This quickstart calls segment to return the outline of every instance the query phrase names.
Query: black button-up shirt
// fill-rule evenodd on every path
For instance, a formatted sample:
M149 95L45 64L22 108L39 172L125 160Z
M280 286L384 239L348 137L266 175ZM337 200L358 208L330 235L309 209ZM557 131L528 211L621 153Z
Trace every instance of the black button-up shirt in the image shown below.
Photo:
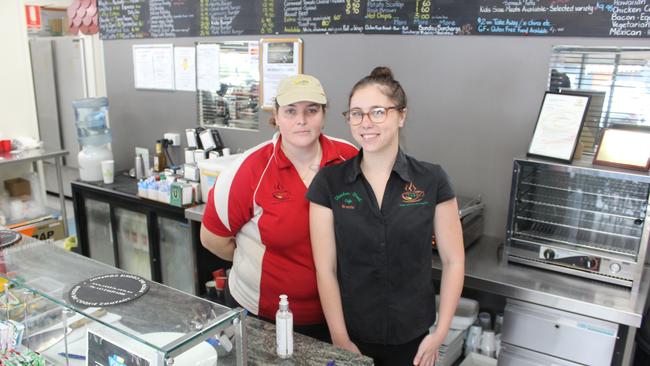
M339 165L322 169L312 181L306 197L314 203L330 208L333 212L337 259L337 274L346 326L352 340L382 344L403 344L425 333L436 320L435 293L432 274L432 247L433 221L436 205L453 198L454 194L446 174L440 166L419 161L403 153L400 148L385 191L380 209L374 194L360 167L362 151L354 158Z

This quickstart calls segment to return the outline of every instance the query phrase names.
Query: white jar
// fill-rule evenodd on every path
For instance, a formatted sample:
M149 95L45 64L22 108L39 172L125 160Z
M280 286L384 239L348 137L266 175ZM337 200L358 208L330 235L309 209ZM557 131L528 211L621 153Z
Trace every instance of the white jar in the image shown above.
M89 145L84 146L78 155L79 170L80 174L80 179L84 181L102 181L103 179L101 167L101 161L106 160L113 160L113 155L108 144L99 146Z

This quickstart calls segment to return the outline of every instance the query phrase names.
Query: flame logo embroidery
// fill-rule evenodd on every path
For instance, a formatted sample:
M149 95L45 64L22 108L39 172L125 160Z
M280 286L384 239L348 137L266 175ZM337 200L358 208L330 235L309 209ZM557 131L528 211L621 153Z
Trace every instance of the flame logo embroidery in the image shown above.
M289 199L290 195L289 191L283 188L283 187L280 183L276 183L274 186L274 191L272 192L272 196L276 199L282 201Z
M276 191L272 193L273 197L277 199L278 200L287 200L289 197L289 192L284 190L279 190L281 191Z
M421 201L424 197L424 192L417 189L417 188L412 182L405 185L404 191L401 195L403 203L416 203Z

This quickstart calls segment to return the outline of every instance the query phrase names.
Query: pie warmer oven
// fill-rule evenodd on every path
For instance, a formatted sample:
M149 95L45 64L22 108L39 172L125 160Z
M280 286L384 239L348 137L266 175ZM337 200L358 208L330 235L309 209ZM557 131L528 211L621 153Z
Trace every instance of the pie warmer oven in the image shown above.
M516 159L514 163L506 238L506 259L510 261L634 288L638 289L645 260L650 228L649 221L648 204L650 189L650 176L646 173L592 166L591 164L578 162L571 165L533 160Z

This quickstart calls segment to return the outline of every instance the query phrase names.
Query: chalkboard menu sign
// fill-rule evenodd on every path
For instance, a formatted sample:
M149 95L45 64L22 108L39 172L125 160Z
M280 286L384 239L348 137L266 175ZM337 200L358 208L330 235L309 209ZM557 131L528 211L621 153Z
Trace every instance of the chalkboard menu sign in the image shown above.
M472 34L473 26L476 19L479 0L405 0L401 1L381 0L367 0L367 4L365 28L365 33L385 33L404 34L437 35Z
M281 1L275 0L275 14L279 15L276 19L273 29L275 33L283 33L287 34L296 33L360 33L364 31L365 0L321 0L317 1L311 0L285 0Z
M128 1L118 0L99 0L100 24L101 39L163 38L207 36L252 34L259 34L262 17L262 5L265 0L133 0Z
M99 0L100 32L102 39L163 38L204 36L331 33L397 34L414 35L508 35L531 36L578 36L644 38L650 37L650 0L392 0L127 0Z
M193 35L206 36L231 35L254 34L259 34L262 15L262 6L265 0L236 0L232 1L224 0L188 0L199 4L198 16L200 33ZM168 1L177 1L175 0L165 0Z
M650 2L643 0L616 0L612 1L590 0L553 0L541 1L521 0L519 1L481 1L477 23L477 33L482 34L526 35L585 36L610 37L650 37Z

